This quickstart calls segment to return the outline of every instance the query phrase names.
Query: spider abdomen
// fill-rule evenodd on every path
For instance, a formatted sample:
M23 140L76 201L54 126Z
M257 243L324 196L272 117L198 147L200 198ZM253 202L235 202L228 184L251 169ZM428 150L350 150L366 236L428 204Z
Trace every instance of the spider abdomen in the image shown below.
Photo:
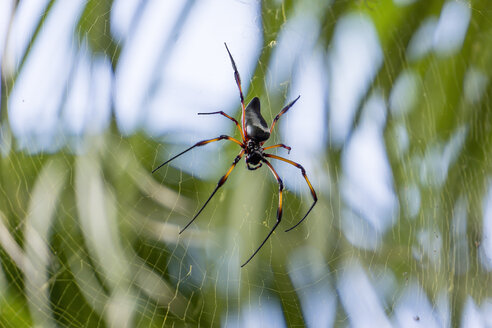
M254 97L248 105L245 110L245 117L246 133L248 137L257 141L258 142L262 142L267 140L270 136L270 131L268 126L265 120L262 116L260 112L260 101L258 97Z

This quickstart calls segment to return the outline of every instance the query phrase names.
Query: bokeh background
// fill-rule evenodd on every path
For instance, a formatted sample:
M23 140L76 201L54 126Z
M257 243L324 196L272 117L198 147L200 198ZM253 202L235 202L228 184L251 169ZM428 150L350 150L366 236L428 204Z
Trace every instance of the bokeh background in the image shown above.
M488 0L302 0L298 1L142 0L0 0L1 109L0 114L0 326L5 327L286 327L492 327L492 6ZM240 114L239 96L224 43L228 44L241 75L247 103L254 96L260 97L263 115L269 123L284 105L301 94L299 101L279 122L269 144L281 142L293 147L289 155L281 148L272 152L303 164L320 200L305 222L293 231L283 232L301 218L313 200L299 170L282 162L273 162L286 186L283 222L254 260L241 269L240 265L253 253L275 222L278 198L276 181L266 168L249 172L242 161L194 224L182 235L177 234L207 198L240 149L233 143L222 141L198 148L151 175L153 168L194 143L223 134L239 135L233 124L221 116L196 116L198 112L222 110L237 118Z

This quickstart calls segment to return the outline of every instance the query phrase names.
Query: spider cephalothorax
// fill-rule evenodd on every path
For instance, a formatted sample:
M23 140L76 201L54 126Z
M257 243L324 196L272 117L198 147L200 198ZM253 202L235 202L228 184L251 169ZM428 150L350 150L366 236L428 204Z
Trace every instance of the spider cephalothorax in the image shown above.
M153 173L163 166L179 156L196 147L205 145L209 143L225 139L233 142L237 144L242 148L225 175L220 179L212 193L200 209L179 233L181 233L190 226L192 222L196 219L217 191L226 181L232 171L244 155L246 155L245 162L249 170L255 170L266 164L278 182L279 188L279 203L277 213L277 221L264 240L256 250L242 266L244 266L256 255L272 234L281 221L282 215L282 202L283 182L267 158L271 158L285 162L300 169L303 177L308 185L314 201L302 219L292 227L285 231L289 231L298 226L307 216L317 202L317 196L307 176L304 168L299 164L288 159L276 155L265 153L265 150L276 148L282 148L286 149L290 152L291 148L283 144L278 144L266 147L262 146L269 138L278 119L290 109L299 98L299 96L283 108L274 119L270 127L267 124L260 112L260 98L254 97L249 104L245 107L240 78L236 65L227 45L225 45L234 71L234 75L239 91L242 110L242 115L241 124L235 119L222 111L197 114L202 115L219 114L233 121L239 130L241 137L241 141L226 135L222 135L216 138L204 140L199 142L178 154L160 165L152 171Z

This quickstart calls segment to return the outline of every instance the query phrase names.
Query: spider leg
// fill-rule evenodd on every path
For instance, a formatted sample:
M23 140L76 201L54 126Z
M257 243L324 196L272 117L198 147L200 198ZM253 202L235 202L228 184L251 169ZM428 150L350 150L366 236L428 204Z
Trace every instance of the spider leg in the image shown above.
M291 147L287 146L283 144L278 144L274 145L263 148L263 150L267 150L269 149L281 147L287 149L288 153L289 154L291 150Z
M233 162L232 164L224 176L218 181L217 185L210 196L209 197L200 209L179 233L180 234L183 232L190 226L203 210L217 191L226 181L228 177L237 164L245 153L244 148L236 157Z
M250 165L250 163L248 162L246 162L247 166L248 169L251 170L255 170L261 167L262 165L262 164L260 161L259 165L255 166Z
M251 261L251 260L259 251L264 245L273 233L281 221L282 215L282 201L283 183L281 179L271 164L265 159L261 160L269 167L272 173L275 177L279 185L279 203L277 213L277 219L275 224L267 236L261 244L256 250L241 267L243 267Z
M241 127L237 120L222 111L218 111L214 112L198 113L198 115L206 115L219 114L224 116L234 122L235 124L238 128L241 134L242 140L244 143L245 141L245 139L242 128Z
M239 90L242 109L242 121L243 135L245 135L246 137L245 120L245 109L244 98L241 85L241 79L234 60L228 48L226 43L224 42L227 51L230 58L231 62L234 72L234 77Z
M276 116L272 122L270 129L270 133L272 132L274 127L276 123L282 115L286 113L295 103L300 97L300 94L299 96L283 108Z
M204 140L199 142L183 151L160 165L152 171L152 173L156 172L159 169L171 161L187 152L196 147L202 146L210 143L213 142L226 139L232 141L236 143L242 147L244 147L243 143L242 143L236 139L226 135L222 135L216 138Z
M306 174L306 172L304 168L299 164L288 159L271 154L264 154L265 157L273 158L279 160L283 161L296 167L300 169L303 176L307 183L311 193L314 201L310 207L307 212L301 220L293 226L285 231L286 232L287 232L295 228L301 223L304 221L307 216L311 211L315 205L318 199L316 193L309 180Z

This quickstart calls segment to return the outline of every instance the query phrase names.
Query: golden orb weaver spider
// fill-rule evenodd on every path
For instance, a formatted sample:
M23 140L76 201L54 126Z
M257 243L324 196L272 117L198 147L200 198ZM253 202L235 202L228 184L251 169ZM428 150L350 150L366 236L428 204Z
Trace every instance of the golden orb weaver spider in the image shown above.
M222 111L202 113L198 113L198 115L206 115L219 114L231 120L238 127L241 137L241 141L226 135L222 135L218 137L201 141L186 149L160 165L151 172L153 173L176 158L196 147L202 146L216 141L227 140L234 142L240 146L241 150L232 163L225 175L221 177L212 193L200 209L179 233L180 234L190 226L203 210L217 191L226 181L234 168L244 155L246 155L245 162L249 170L255 170L261 167L263 163L266 164L278 182L279 188L279 202L277 212L277 221L261 244L256 250L240 267L243 267L250 262L253 257L257 254L273 233L281 221L282 215L282 195L284 187L281 179L272 165L266 158L270 158L282 161L299 168L309 188L314 201L304 216L293 226L285 231L287 232L297 227L307 216L310 213L317 201L317 195L308 178L305 169L299 164L288 159L276 155L265 153L265 150L281 147L287 149L289 153L291 148L283 144L278 144L266 147L262 146L269 138L277 121L284 114L289 110L300 97L299 96L283 108L275 117L270 127L269 127L260 112L260 98L254 97L247 106L245 106L240 77L234 60L228 48L226 43L224 43L230 59L234 72L234 77L239 91L242 110L241 124L235 119Z

